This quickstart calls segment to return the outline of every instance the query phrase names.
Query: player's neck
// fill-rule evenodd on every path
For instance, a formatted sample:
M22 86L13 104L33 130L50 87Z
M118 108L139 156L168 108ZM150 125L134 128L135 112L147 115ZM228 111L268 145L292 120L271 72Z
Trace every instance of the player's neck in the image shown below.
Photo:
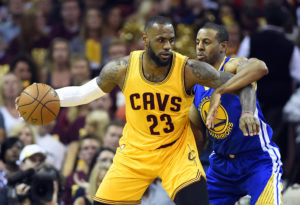
M219 70L220 67L224 60L226 56L225 54L222 54L213 65L215 68L215 69Z
M152 60L150 56L145 53L144 54L142 60L142 68L144 75L148 80L158 82L158 81L162 81L165 78L169 71L171 64L171 62L169 65L165 66L159 66Z

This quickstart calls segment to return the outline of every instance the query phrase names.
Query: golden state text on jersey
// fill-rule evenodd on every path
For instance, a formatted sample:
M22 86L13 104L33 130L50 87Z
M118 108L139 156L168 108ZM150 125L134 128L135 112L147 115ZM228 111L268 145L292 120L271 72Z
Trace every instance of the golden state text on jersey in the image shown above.
M210 129L209 130L209 134L213 137L217 139L222 139L226 138L230 134L232 130L233 124L234 123L230 122L229 123L228 114L225 108L221 105L218 107L216 120L214 122L214 128ZM210 99L207 95L206 97L202 99L198 109L204 122L206 122L208 112L210 103Z
M182 136L184 136L189 128L188 112L193 100L193 96L187 95L184 86L184 67L188 58L179 54L180 53L173 52L172 64L168 74L164 80L160 82L151 82L144 77L142 66L142 56L144 51L135 51L131 53L125 81L123 91L126 103L126 117L127 123L124 129L122 138L120 144L125 143L129 143L134 146L146 150L153 150L163 145L173 142Z

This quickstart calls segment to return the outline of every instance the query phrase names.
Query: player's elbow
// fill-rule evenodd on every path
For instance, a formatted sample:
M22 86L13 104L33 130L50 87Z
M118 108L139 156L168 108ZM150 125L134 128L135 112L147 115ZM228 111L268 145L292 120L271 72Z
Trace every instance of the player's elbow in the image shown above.
M268 68L264 61L262 61L256 58L252 58L251 57L250 62L252 61L255 65L257 73L258 74L260 74L262 76L267 75L269 72Z
M269 72L267 65L264 63L266 62L264 62L260 60L259 60L258 64L259 64L260 71L263 75L267 75Z

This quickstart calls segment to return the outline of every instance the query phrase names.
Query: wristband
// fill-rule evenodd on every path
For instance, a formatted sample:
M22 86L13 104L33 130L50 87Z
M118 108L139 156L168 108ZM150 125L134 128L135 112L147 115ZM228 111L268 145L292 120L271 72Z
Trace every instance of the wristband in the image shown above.
M246 114L246 113L254 115L255 114L251 111L243 111L241 115Z

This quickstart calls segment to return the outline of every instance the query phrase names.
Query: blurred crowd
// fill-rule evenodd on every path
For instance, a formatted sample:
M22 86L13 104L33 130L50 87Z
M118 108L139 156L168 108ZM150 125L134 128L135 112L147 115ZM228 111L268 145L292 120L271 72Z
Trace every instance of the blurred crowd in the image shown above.
M300 80L300 2L296 0L113 0L0 0L0 185L0 204L90 204L98 186L112 162L125 122L125 99L120 89L116 88L109 94L89 104L70 108L62 108L56 120L44 126L34 126L27 123L21 118L15 108L15 99L25 87L34 82L45 83L56 89L66 86L81 85L98 75L105 63L128 55L132 50L143 49L142 35L145 21L150 17L160 15L169 17L175 26L176 32L175 50L192 58L195 58L195 37L197 30L207 22L213 22L224 25L228 31L230 40L227 55L232 56L256 57L266 62L270 74L258 82L258 95L265 118L274 130L273 139L281 149L284 172L285 188L300 183L300 90L298 89ZM157 179L147 190L141 204L173 204ZM49 186L39 194L39 181L50 180Z

